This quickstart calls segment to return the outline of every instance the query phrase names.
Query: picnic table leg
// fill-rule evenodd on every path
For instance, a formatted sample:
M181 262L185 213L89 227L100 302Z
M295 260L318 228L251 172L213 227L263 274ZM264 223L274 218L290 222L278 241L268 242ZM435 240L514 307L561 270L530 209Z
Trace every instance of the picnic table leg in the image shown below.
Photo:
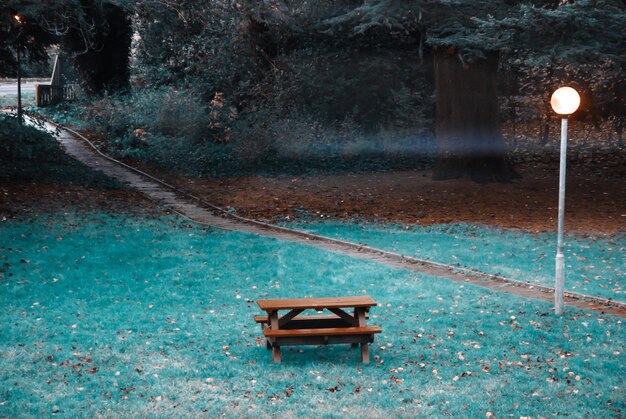
M273 361L276 363L281 363L281 354L280 347L274 345L273 347L272 345L272 351Z
M365 320L366 308L355 308L355 314L357 318L359 327L363 327L366 326L366 318ZM361 354L362 361L365 365L370 362L369 347L367 342L361 342Z
M266 338L266 349L270 350L272 346L271 345L269 341L270 340ZM265 329L269 328L268 327L267 323L261 323L261 325L262 333Z
M269 313L269 324L272 330L278 330L279 328L278 311L273 311ZM274 341L271 346L272 346L272 351L273 361L276 363L281 363L281 354L280 347L276 345L276 342Z
M356 319L358 319L358 310L356 307L353 314ZM351 346L351 348L356 348L358 345L358 343L352 343Z
M369 351L369 347L367 342L363 342L365 343L361 343L361 353L362 361L364 364L368 364L370 361Z

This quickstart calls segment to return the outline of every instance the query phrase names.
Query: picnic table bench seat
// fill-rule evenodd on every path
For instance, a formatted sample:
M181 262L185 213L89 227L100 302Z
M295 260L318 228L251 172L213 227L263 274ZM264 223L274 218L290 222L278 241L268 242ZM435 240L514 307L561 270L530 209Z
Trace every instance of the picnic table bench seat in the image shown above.
M364 326L362 327L349 327L327 328L297 329L282 329L278 330L266 329L264 331L264 336L271 338L277 338L290 337L294 338L301 337L311 337L352 336L358 335L369 336L383 331L379 326ZM282 344L285 345L284 341Z
M340 317L335 314L320 314L316 315L299 315L295 317L283 327L287 329L325 328L331 328L336 327L349 326L350 324ZM254 321L260 324L263 331L269 326L269 316L265 315L254 315ZM365 318L369 320L369 316L366 313Z

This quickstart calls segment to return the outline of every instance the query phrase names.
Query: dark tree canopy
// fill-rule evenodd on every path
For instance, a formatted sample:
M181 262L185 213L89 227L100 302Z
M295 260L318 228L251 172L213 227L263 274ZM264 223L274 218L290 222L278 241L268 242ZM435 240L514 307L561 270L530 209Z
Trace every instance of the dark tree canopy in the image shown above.
M82 77L85 87L89 90L99 92L105 89L127 86L129 73L128 69L129 51L132 33L129 16L132 9L132 2L109 0L60 0L52 2L45 2L26 0L15 0L0 9L0 14L5 16L4 21L12 21L11 17L17 14L23 17L25 24L20 28L14 24L4 29L7 34L2 43L4 53L11 57L10 49L14 46L11 40L17 33L22 32L22 41L21 48L35 58L45 58L44 49L51 45L60 45L63 51L69 54Z
M564 2L542 1L497 1L483 2L455 0L369 0L343 14L326 20L322 25L327 33L347 31L356 37L385 30L400 40L418 36L421 40L419 55L424 43L434 51L437 104L437 120L436 125L440 156L435 177L441 179L468 176L479 181L512 179L515 175L506 159L499 124L496 83L496 74L500 54L514 56L522 51L538 66L569 67L601 60L616 63L615 67L623 69L625 44L623 29L626 25L625 8L623 2L585 0ZM572 82L565 78L554 82ZM555 86L543 86L548 91Z
M616 0L316 0L60 0L52 2L13 0L0 8L4 15L0 53L4 72L12 68L17 27L6 23L17 10L26 17L21 50L43 58L46 45L59 45L71 55L88 88L96 92L113 91L131 84L149 92L161 89L180 89L201 100L206 113L220 116L203 131L217 143L223 143L231 126L247 127L247 141L272 152L278 127L297 121L315 138L321 124L336 129L340 138L320 141L339 141L358 128L369 134L387 130L427 137L436 134L439 156L434 178L469 177L478 181L505 181L516 177L507 157L500 121L502 90L507 97L518 95L540 96L544 109L552 90L562 84L577 86L584 98L580 113L594 120L613 118L619 131L626 113L624 71L626 12L624 2Z

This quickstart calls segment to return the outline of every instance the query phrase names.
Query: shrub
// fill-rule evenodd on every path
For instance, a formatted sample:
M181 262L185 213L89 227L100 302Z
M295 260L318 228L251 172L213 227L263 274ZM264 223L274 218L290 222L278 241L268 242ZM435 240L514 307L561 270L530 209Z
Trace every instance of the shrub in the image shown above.
M19 124L16 117L5 115L0 115L0 178L7 180L40 181L65 184L69 183L87 186L121 187L118 183L114 182L98 171L94 171L67 155L50 133L43 131L43 127L37 127Z
M201 100L189 91L173 88L161 88L153 90L134 91L129 95L110 95L93 102L89 108L90 119L95 122L99 131L117 139L118 150L123 152L126 147L136 147L142 142L149 142L150 136L184 137L194 142L203 140L210 130L210 116Z
M89 105L86 116L91 120L94 129L107 140L108 152L118 156L151 161L164 168L178 170L190 174L203 174L215 159L223 159L224 150L233 147L219 146L232 141L229 124L235 114L222 95L218 93L208 105L194 92L186 89L161 87L157 89L145 89L137 90L125 95L111 95L105 96Z
M7 161L16 160L27 160L60 161L62 156L59 152L58 145L49 134L32 126L19 124L17 118L13 116L0 114L0 159Z

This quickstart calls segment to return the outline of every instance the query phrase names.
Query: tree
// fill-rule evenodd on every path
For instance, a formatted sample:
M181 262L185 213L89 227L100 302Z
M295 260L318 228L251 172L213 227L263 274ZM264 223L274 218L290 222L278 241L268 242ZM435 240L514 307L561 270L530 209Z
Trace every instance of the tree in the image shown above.
M94 0L84 1L81 11L85 14L80 18L90 23L86 26L80 25L68 26L65 34L62 35L62 49L70 53L73 58L74 65L83 82L83 86L93 93L100 93L106 90L113 91L127 88L129 84L129 60L132 32L130 15L134 9L128 4Z
M37 26L32 24L29 18L25 17L21 17L21 24L15 18L19 11L9 6L0 6L0 74L11 76L15 76L16 70L16 51L19 47L22 60L22 69L47 63L47 59L46 46L53 42L52 37L47 33ZM23 65L27 63L30 65Z
M436 107L435 129L438 148L438 158L433 177L437 179L468 177L480 182L494 181L507 181L517 176L507 159L499 121L499 112L496 74L498 69L499 53L498 43L492 43L487 39L476 39L475 33L477 26L476 16L485 16L489 13L504 13L511 7L503 2L445 1L414 0L410 1L384 0L367 1L345 14L326 21L325 25L331 30L338 27L360 36L372 31L387 30L398 38L416 37L420 39L418 53L423 58L425 46L431 48L434 68Z
M212 100L216 91L231 93L239 83L245 81L255 70L255 65L251 58L245 18L235 5L227 0L199 1L195 0L145 0L136 2L133 23L136 36L134 41L133 68L136 74L145 83L155 86L164 84L193 86L196 90L200 91L208 102Z
M344 144L349 136L335 136L332 131L345 123L354 124L352 141L361 142L369 149L372 156L390 158L402 148L409 149L416 155L425 156L428 141L431 137L433 112L430 57L420 57L413 52L419 45L419 36L410 35L402 38L385 28L374 29L355 35L347 25L325 25L326 20L343 15L354 8L359 2L354 0L288 1L248 1L244 9L250 21L255 48L264 73L256 86L263 96L262 109L273 111L275 121L287 117L300 121L315 121L328 136L320 135L320 145L332 143ZM401 138L398 142L382 140L387 136Z
M507 181L517 176L507 158L499 123L499 111L496 79L499 61L502 54L518 49L531 51L536 60L553 61L557 50L561 51L559 65L568 65L581 60L609 56L624 60L616 56L623 50L624 5L617 1L512 1L426 0L368 0L341 15L326 20L323 25L326 31L349 30L355 36L385 29L399 38L410 36L420 36L420 46L425 44L433 50L436 93L436 132L438 147L438 161L434 174L435 179L469 177L479 182L496 181Z
M24 29L32 50L40 52L39 57L44 57L42 53L46 47L55 44L60 45L64 51L69 53L83 78L84 86L92 91L99 92L105 89L123 87L128 84L128 65L131 31L129 16L134 4L131 0L60 0L52 2L34 2L26 0L15 0L0 8L0 14L8 23L14 14L20 14L27 22ZM9 35L2 43L7 48Z
M515 19L487 20L480 23L486 32L499 33L505 41L509 68L515 67L521 76L519 81L525 95L542 97L544 119L546 114L553 115L548 105L550 95L556 88L566 84L574 85L582 95L581 109L576 113L581 117L587 119L598 128L602 120L610 121L621 146L623 128L626 124L626 81L623 77L626 65L626 41L623 35L623 29L626 25L626 3L615 1L601 1L583 0L566 2L558 6L538 8L522 5Z

